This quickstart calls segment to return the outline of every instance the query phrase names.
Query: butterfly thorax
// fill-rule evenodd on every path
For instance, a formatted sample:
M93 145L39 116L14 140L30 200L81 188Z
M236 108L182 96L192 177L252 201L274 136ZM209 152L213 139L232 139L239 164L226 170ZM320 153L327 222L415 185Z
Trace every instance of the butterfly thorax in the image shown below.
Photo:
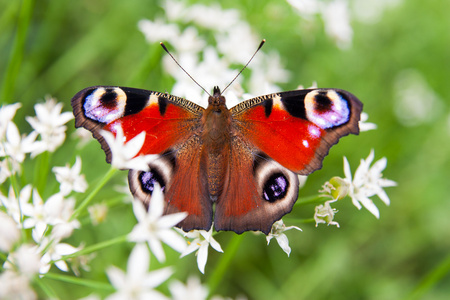
M203 149L202 157L204 169L208 183L209 192L212 199L216 199L222 190L223 179L227 171L228 166L227 164L230 151L230 135L231 115L225 104L225 97L220 95L220 90L215 86L213 96L209 96L208 104L209 104L202 117L203 129L202 139L204 148Z

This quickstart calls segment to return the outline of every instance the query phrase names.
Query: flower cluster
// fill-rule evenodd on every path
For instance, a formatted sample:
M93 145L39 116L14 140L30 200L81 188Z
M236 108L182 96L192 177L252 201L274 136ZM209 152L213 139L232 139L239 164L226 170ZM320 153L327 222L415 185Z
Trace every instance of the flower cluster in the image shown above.
M363 22L374 22L378 20L382 14L382 12L388 8L396 6L402 0L358 0L354 1L344 0L318 1L320 0L286 0L306 22L311 22L315 21L315 16L320 16L323 21L325 32L336 44L340 49L347 49L351 47L353 38L353 29L351 25L353 19Z
M0 217L2 226L0 228L0 251L9 253L3 266L5 271L0 275L0 298L18 297L26 299L33 299L37 296L30 287L30 280L37 275L43 276L48 272L53 264L62 271L70 271L63 256L78 252L82 247L75 247L62 241L72 235L73 230L80 227L80 222L73 217L75 199L68 196L73 192L83 193L87 188L87 183L81 172L81 159L77 157L73 166L57 167L52 168L59 186L59 191L49 196L43 201L38 185L28 184L20 188L19 182L23 182L22 166L29 153L31 158L36 158L44 152L54 152L65 140L66 123L74 117L68 112L62 113L62 104L51 98L47 98L45 102L35 105L36 117L25 117L34 130L27 135L21 135L13 119L21 104L6 105L0 108L0 181L3 185L0 191Z
M245 64L257 48L261 40L257 36L252 30L249 24L241 20L238 9L223 9L217 4L209 6L198 4L187 6L183 1L173 0L163 1L167 19L141 20L138 25L149 43L169 42L172 47L179 63L203 86L207 89L217 86L224 88L237 74L239 70L232 67ZM282 67L279 55L275 52L266 54L261 50L248 67L251 74L248 83L250 94L255 95L265 94L281 90L276 84L287 81L290 73ZM207 97L173 61L166 55L163 62L166 70L176 81L172 89L173 94L198 102L202 105L206 105ZM225 93L227 103L230 107L238 103L238 99L248 98L249 94L245 95L239 85L244 76L240 76ZM216 41L215 48L206 38L213 35ZM200 34L196 27L200 27L206 36Z
M330 204L344 198L348 195L352 200L353 205L360 209L364 207L377 218L381 216L378 209L371 198L376 195L387 205L390 205L390 200L383 188L388 187L397 186L396 182L382 177L382 171L387 167L387 159L383 157L372 165L374 158L373 148L366 159L362 159L353 177L352 176L350 166L346 157L344 157L344 170L345 178L334 177L329 181L324 184L322 192L330 196L332 200L327 201L322 205L316 207L314 218L316 222L316 226L320 223L325 223L339 227L339 223L332 221L337 210L331 207Z

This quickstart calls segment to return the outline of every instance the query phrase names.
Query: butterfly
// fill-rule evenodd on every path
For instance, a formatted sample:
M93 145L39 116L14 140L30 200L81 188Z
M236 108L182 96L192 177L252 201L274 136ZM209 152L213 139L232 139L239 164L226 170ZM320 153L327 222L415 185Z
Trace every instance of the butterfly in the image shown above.
M100 132L105 130L116 134L118 128L122 130L127 142L145 130L145 142L138 155L157 154L156 158L149 163L149 171L129 170L128 180L131 193L148 207L156 184L160 186L164 194L165 205L164 213L187 212L188 216L176 226L186 231L197 229L209 230L214 222L215 231L228 230L240 233L251 230L269 233L274 222L291 211L299 192L299 180L297 175L307 175L321 168L323 160L332 145L345 135L360 133L358 124L363 104L351 93L338 89L304 89L270 94L243 101L230 109L226 108L226 101L219 88L215 86L206 109L188 100L165 93L133 88L112 86L92 86L84 89L76 94L71 101L75 117L75 125L90 130L101 145L106 154L106 162L111 162L112 155L109 147Z

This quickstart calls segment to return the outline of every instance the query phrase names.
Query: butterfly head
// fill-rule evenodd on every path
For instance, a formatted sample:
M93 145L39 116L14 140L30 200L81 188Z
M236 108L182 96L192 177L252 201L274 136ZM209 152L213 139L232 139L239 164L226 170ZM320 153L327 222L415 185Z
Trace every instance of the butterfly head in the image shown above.
M209 97L208 102L209 106L218 107L224 105L226 101L224 96L221 95L221 92L218 86L215 86L213 90L213 95Z

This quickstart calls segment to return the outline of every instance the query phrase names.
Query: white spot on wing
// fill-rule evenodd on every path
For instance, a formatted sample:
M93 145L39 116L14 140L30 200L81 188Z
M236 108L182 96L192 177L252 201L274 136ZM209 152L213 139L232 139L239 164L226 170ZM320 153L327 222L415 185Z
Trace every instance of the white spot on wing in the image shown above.
M305 148L308 148L309 146L309 144L307 140L303 140L302 143Z
M320 129L313 125L309 125L308 127L308 131L311 137L315 138L319 138L321 134L321 133Z
M158 105L158 96L157 96L153 93L151 94L150 95L149 100L147 106L156 105Z
M273 107L281 109L284 109L283 103L281 101L281 97L279 95L275 95L273 98Z

